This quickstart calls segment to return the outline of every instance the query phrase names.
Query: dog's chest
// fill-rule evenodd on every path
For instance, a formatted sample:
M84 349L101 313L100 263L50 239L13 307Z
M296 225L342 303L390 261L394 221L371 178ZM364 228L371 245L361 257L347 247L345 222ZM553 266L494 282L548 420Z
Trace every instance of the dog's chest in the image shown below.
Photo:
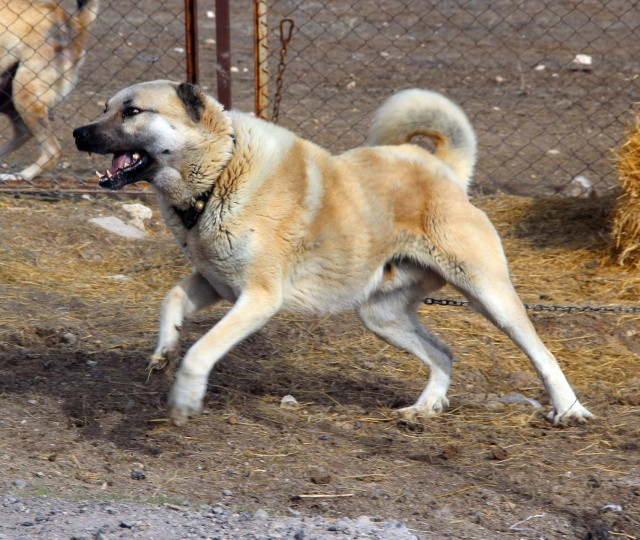
M230 301L235 301L246 284L246 270L245 243L236 237L232 239L223 234L221 237L204 239L196 235L187 235L183 250L188 259L222 297Z

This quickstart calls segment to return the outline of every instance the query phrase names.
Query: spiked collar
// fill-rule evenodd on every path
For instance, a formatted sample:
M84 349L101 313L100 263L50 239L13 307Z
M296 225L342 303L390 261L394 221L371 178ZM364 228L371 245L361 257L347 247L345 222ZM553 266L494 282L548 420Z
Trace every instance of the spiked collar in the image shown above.
M204 211L215 187L215 181L209 189L198 197L196 199L193 204L184 210L173 206L174 210L181 220L186 229L189 230L193 228L197 223L200 217ZM231 135L233 145L232 154L235 149L236 139L234 135ZM232 156L231 156L226 164L222 168L219 173L220 174L225 170L231 160Z

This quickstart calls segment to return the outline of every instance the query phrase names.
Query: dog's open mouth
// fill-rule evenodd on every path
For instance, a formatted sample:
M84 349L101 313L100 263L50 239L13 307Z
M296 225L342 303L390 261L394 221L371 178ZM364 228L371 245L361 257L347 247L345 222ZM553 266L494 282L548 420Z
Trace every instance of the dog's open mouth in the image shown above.
M137 173L146 167L149 161L149 156L144 152L138 150L133 152L123 152L114 154L111 166L104 174L96 171L99 178L99 185L104 188L112 190L116 190L120 189L126 185L138 181Z

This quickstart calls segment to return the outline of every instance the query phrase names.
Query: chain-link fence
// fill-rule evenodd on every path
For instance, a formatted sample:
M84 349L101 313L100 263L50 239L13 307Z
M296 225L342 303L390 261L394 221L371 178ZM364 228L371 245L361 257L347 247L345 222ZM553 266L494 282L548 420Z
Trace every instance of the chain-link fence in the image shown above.
M94 169L105 170L105 156L89 156L76 151L72 136L73 128L94 119L104 108L104 101L123 87L148 79L165 78L180 80L186 79L184 2L180 0L149 1L98 0L96 20L80 20L75 0L60 0L59 5L69 16L30 0L3 0L0 4L0 50L3 74L0 90L1 112L6 113L0 117L0 143L9 151L13 137L11 116L15 117L18 135L23 135L23 117L34 136L17 149L7 152L1 157L0 188L26 188L40 186L49 189L96 189ZM66 90L59 82L73 79L77 59L83 46L87 52L79 68L77 85L61 103L55 104ZM43 162L48 169L33 178L20 173L29 172L42 156ZM52 151L51 134L58 141L61 152L59 160ZM86 0L85 9L94 7L95 0ZM46 163L47 153L52 159Z
M373 2L364 0L276 0L269 2L271 99L273 103L280 53L280 20L291 18L296 26L287 47L286 68L280 110L280 123L337 152L364 142L372 113L387 96L403 88L418 87L438 90L456 101L468 112L479 138L479 161L475 179L476 190L487 192L499 190L526 195L581 194L593 187L600 194L615 184L611 150L620 146L626 127L633 123L633 108L640 95L640 8L631 0L388 0Z
M631 0L446 0L323 0L268 0L270 99L280 101L279 123L336 152L364 143L373 112L387 96L403 88L420 87L438 90L455 100L467 111L478 134L480 154L475 183L476 192L501 190L513 193L535 195L584 193L591 185L600 194L615 184L611 150L622 143L625 127L634 122L634 106L640 95L640 31L640 11ZM76 153L71 134L73 128L96 117L106 99L122 88L136 82L157 78L186 80L184 2L180 0L148 1L100 0L98 17L89 27L85 46L88 52L75 90L53 110L52 126L62 149L62 159L38 177L51 188L95 188L91 171L105 168L104 157ZM254 109L252 0L230 2L233 105L248 112ZM200 83L215 94L215 2L200 0L198 8ZM0 173L21 172L39 159L40 147L33 139L19 149L3 156ZM280 22L287 17L294 25L282 65ZM10 124L6 115L0 115L0 145L11 140ZM36 4L30 0L12 0L8 3L16 13ZM0 37L15 33L4 15L0 20ZM61 0L61 5L71 14L77 6L74 0ZM62 46L73 44L59 32L52 32ZM281 89L276 97L278 74L285 67ZM0 175L0 189L16 185ZM35 181L17 181L30 187ZM6 56L6 45L0 51Z

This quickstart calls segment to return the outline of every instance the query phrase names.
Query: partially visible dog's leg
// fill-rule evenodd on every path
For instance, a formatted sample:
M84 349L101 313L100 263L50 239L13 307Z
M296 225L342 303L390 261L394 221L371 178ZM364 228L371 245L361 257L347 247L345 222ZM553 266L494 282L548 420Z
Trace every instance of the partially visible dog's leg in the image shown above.
M198 311L218 301L220 297L203 276L196 271L178 283L164 298L161 309L159 334L156 348L148 366L148 370L163 369L168 368L172 371L180 354L179 341L179 332L184 320Z
M209 374L217 362L233 347L245 338L261 328L282 306L282 296L280 292L268 291L262 288L252 288L243 292L229 312L210 330L191 347L185 356L179 369L169 395L169 415L175 425L185 425L189 417L201 411Z
M1 180L14 180L23 179L29 181L57 163L62 155L61 146L54 134L48 116L48 94L55 91L48 88L39 89L38 85L43 84L33 73L28 66L20 66L17 71L13 83L13 105L20 119L16 124L14 120L14 128L17 134L31 133L35 138L40 148L40 155L35 162L16 174L6 174L0 175ZM14 136L14 141L9 151L22 144L26 139Z
M4 143L0 149L0 159L6 156L19 148L32 137L32 134L13 104L13 98L10 93L11 91L11 84L12 78L10 78L7 84L3 84L0 90L0 113L5 114L11 122L12 134L11 139Z
M448 407L447 391L450 383L453 358L451 349L438 338L422 326L417 315L417 307L422 303L424 295L422 289L403 288L389 293L376 293L358 308L357 312L365 327L389 344L416 355L429 369L430 373L428 383L415 404L396 411L409 419L419 415L433 415L441 412Z

